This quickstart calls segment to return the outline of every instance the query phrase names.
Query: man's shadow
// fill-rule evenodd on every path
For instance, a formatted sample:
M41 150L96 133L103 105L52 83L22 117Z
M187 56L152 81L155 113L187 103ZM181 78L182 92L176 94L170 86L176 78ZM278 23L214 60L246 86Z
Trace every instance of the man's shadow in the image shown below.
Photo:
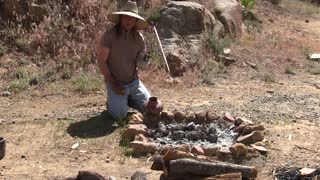
M117 128L112 126L115 122L109 114L108 111L103 111L101 114L90 118L87 120L73 123L67 128L67 132L73 137L86 138L95 138L105 136L110 134Z

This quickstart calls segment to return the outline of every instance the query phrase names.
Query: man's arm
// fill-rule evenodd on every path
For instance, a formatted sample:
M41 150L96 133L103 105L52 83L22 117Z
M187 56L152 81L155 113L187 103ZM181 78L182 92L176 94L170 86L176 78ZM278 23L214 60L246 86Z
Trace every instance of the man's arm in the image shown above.
M98 67L100 71L104 77L104 80L110 83L110 84L114 84L114 82L108 69L106 64L108 57L110 53L110 48L108 48L104 47L100 45L98 46L97 55Z
M100 71L104 77L104 80L110 84L113 91L118 94L121 95L125 95L125 90L123 86L119 85L118 86L112 77L110 73L106 63L109 55L110 53L110 48L102 47L104 46L99 45L97 53L97 57L98 65Z

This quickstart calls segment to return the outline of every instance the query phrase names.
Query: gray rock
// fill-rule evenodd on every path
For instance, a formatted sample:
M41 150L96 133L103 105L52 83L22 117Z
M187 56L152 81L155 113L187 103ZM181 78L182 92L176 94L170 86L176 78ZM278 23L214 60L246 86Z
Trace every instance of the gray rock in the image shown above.
M148 179L146 174L144 172L140 171L136 171L131 177L131 180L147 180Z

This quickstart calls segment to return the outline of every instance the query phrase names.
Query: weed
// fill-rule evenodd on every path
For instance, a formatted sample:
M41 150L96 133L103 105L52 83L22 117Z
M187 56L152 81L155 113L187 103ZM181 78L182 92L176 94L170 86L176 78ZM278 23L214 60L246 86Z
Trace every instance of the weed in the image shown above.
M128 116L124 118L118 118L116 121L116 122L118 125L118 127L122 129L126 127L125 126L128 124L129 118L129 116Z
M6 53L7 49L6 47L1 44L0 45L0 57L4 55Z
M301 50L303 54L305 57L309 57L310 53L311 55L312 50L310 46L306 45L302 45L301 48Z
M212 34L210 35L209 36L209 44L212 49L216 55L218 55L223 54L223 50L231 45L232 39L230 36L228 36L221 38L218 37L213 34Z
M148 19L149 23L151 20L151 22L155 22L159 20L161 15L160 10L159 8L155 8L157 9L153 9L153 13L152 11L151 14Z
M15 72L15 78L18 79L27 79L28 78L28 74L26 69L21 67L19 68L17 68Z
M164 65L164 63L161 51L159 44L159 43L155 34L153 31L153 29L145 34L146 43L147 49L148 47L148 52L150 55L151 56L150 63L152 65L159 69L160 67L161 69Z
M123 139L120 141L120 145L121 149L123 155L120 157L119 162L120 164L124 164L127 159L127 156L131 156L133 152L133 150L134 149L130 148L129 147L130 140L128 139Z
M66 80L66 79L70 79L72 77L72 73L70 69L68 68L64 68L61 76L61 79Z
M275 83L276 81L276 77L274 73L266 73L262 75L262 80L267 83Z
M292 75L296 74L294 68L291 66L287 66L285 69L285 74L289 74Z
M320 75L320 68L319 64L315 62L311 62L309 65L309 67L308 72L313 75Z
M20 78L20 79L13 81L9 87L9 90L16 93L21 92L25 90L29 87L29 80L26 78Z
M246 9L253 8L253 7L255 4L255 0L241 0L241 6L242 4L245 8Z
M74 87L75 85L75 90L80 92L81 93L88 93L88 92L100 90L103 81L101 80L100 76L97 76L93 74L89 74L85 72L83 72L73 81Z
M201 78L203 83L210 85L214 85L213 81L212 80L217 77L221 77L222 74L226 73L226 68L223 62L209 61L208 60L208 64L205 70L202 74L202 78Z
M27 54L31 54L32 50L30 45L27 39L19 38L21 39L16 39L15 43L19 53L20 52Z
M319 13L320 11L318 7L308 2L296 0L282 0L281 2L281 6L282 6L289 11L293 13L304 15L310 15Z

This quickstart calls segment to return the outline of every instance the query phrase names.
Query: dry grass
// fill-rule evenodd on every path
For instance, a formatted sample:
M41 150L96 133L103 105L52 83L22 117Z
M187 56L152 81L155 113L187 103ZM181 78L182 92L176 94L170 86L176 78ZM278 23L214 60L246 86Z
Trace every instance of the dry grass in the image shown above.
M320 12L320 9L316 5L309 3L297 0L281 0L280 6L287 10L291 13L295 13L303 15L310 15L315 14Z

